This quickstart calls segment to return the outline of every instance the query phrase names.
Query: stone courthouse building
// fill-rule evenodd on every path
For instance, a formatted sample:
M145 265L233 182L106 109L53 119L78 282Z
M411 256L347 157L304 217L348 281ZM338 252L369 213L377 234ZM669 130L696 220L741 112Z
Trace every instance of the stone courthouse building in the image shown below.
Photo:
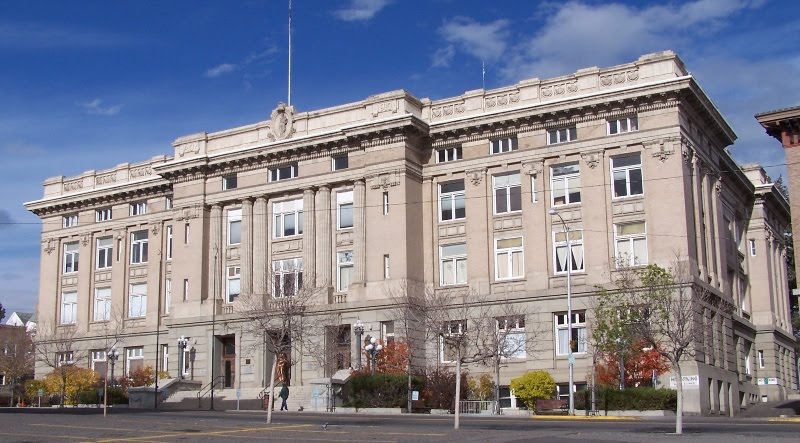
M592 367L592 302L598 286L611 282L619 256L633 266L655 263L669 268L678 258L688 265L696 284L726 303L700 303L697 322L704 332L696 357L684 363L688 412L702 414L734 414L763 398L780 399L797 390L797 361L790 323L784 230L790 222L788 203L758 165L739 166L725 150L736 136L677 55L669 51L641 56L636 62L607 68L592 67L549 80L531 79L493 90L475 90L441 100L419 99L403 90L378 94L357 102L304 113L280 104L266 122L177 138L173 153L142 162L45 180L43 197L25 205L43 221L38 322L76 331L76 346L91 352L82 364L93 368L106 360L102 336L111 322L123 322L118 372L156 363L171 374L209 383L212 373L225 376L224 385L255 393L267 385L272 356L247 344L258 340L245 332L237 305L246 294L290 295L297 287L318 288L324 295L316 309L333 317L338 337L323 344L340 352L339 362L317 363L299 349L291 371L294 399L314 395L309 386L340 367L355 366L360 347L352 327L360 319L367 333L390 342L397 331L388 293L410 281L422 283L437 291L467 287L492 299L525 306L530 314L513 326L522 334L537 329L535 349L508 358L501 374L503 407L516 404L507 387L510 379L535 368L548 370L558 382L560 395L567 395L568 351L566 291L568 266L571 275L576 385L585 387ZM445 357L434 342L428 346L429 366ZM177 344L181 335L189 340L181 356ZM669 388L668 373L658 382ZM489 369L474 365L472 375ZM569 249L563 226L569 226ZM37 377L50 369L39 366Z

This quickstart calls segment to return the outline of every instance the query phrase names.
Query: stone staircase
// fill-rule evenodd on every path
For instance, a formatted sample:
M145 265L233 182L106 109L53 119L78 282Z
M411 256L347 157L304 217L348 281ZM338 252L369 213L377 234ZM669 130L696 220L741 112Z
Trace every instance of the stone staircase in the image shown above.
M800 415L800 399L795 399L793 400L774 401L768 402L762 402L753 404L740 414L740 417L768 417L793 416Z
M211 403L210 393L206 393L199 402L197 396L198 390L186 390L175 392L160 405L159 409L178 410L185 410L210 409ZM312 398L312 386L291 386L290 395L287 402L291 411L297 411L301 408L305 411L315 411L324 412L327 408L323 397ZM214 410L237 410L237 388L225 388L214 390ZM238 404L238 410L262 410L263 400L258 398L263 388L241 388ZM276 397L281 387L276 386L274 408L277 412L280 407L280 399Z

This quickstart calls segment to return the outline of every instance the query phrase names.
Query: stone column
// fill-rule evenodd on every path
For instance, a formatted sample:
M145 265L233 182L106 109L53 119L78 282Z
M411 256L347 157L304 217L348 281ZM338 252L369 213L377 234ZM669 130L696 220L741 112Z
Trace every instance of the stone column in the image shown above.
M317 201L315 206L318 210L317 216L316 230L316 282L318 287L327 287L331 286L332 278L332 242L331 197L331 191L329 187L324 185L319 187L315 197Z
M696 156L692 164L693 186L694 210L695 226L696 258L700 273L703 279L707 279L707 270L705 260L705 253L704 238L705 232L703 228L704 222L702 211L703 201L703 178L701 162Z
M209 257L207 275L207 287L209 288L203 299L212 299L219 293L218 289L222 274L220 270L221 266L221 257L224 252L222 242L222 206L218 203L211 206L210 218L209 222L210 228L209 247L208 251Z
M252 289L255 294L264 295L267 291L266 281L267 269L267 238L268 234L267 229L267 198L263 196L256 198L253 210L253 256L252 261L253 265L252 274L253 284Z
M354 236L353 240L354 252L354 273L353 282L365 285L366 281L366 189L364 180L360 179L355 182L354 189L354 200L353 204L354 220Z
M241 294L248 295L252 294L253 288L253 234L253 201L250 199L244 199L242 203L242 216L241 250L240 254L241 264Z
M316 287L315 280L316 282L315 264L316 254L315 223L316 215L315 211L314 190L309 188L304 190L303 199L303 216L304 220L303 233L303 253L304 279L303 284L310 288Z

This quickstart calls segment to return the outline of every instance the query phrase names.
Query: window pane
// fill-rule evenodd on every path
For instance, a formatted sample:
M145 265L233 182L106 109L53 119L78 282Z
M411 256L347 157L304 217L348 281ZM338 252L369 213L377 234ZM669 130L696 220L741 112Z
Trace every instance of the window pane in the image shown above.
M454 279L454 265L452 260L446 260L442 262L442 283L446 285L449 284L453 284L455 280Z
M627 196L627 186L626 173L623 169L623 171L614 171L613 176L614 196L616 197Z
M502 249L513 248L522 246L522 237L518 237L514 238L503 239L497 240L497 248Z
M617 225L617 231L618 235L624 235L645 234L645 222L638 222L636 223L629 223L625 224Z
M462 193L462 195L456 195L454 199L455 207L455 218L460 219L465 217L465 197Z
M441 248L442 253L442 257L449 257L461 255L465 255L467 252L465 243L461 243L459 244L455 244L443 246Z
M566 197L565 188L566 180L563 179L553 180L553 205L561 205L566 204L566 200L565 195Z
M612 157L612 167L617 168L629 166L640 165L640 157L639 153L634 155L626 155L618 157Z
M573 177L567 177L568 182L569 194L569 203L576 203L581 202L581 197L580 193L581 189L580 176L575 176Z
M521 251L516 251L511 253L511 261L512 259L511 268L511 275L515 277L519 277L523 275L522 264L523 261L522 256L523 255Z
M643 265L648 263L647 252L646 239L644 238L633 239L633 246L634 256L636 260L636 264L640 264Z
M353 209L352 202L348 204L344 204L339 207L339 213L340 219L339 228L348 228L353 227Z
M467 259L456 259L456 283L466 283L467 277L466 279L467 273Z
M503 213L508 212L507 192L506 188L495 189L495 203L496 207L495 212L498 213Z
M510 188L510 211L517 211L521 210L521 186L515 186Z
M630 190L632 195L638 195L643 194L642 173L641 169L640 168L636 169L631 169L629 172L631 184L630 182Z
M497 278L509 278L508 253L498 253L496 257L497 265Z
M290 236L295 234L295 216L294 212L289 214L284 214L284 229L283 236Z
M461 181L446 183L441 184L441 194L456 192L460 191L464 191L464 183L465 182Z
M450 196L441 196L441 220L453 220L452 202Z
M570 141L574 141L577 140L576 129L577 128L573 127L568 129L569 133L569 139Z
M241 242L241 221L233 221L229 223L230 230L229 235L231 244L237 244Z

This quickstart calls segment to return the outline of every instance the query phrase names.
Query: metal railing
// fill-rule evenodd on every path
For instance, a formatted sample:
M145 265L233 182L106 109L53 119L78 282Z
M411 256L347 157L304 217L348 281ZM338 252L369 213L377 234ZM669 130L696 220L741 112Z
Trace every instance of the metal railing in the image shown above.
M199 390L197 394L198 402L198 409L202 408L202 399L205 395L209 393L214 389L218 389L218 385L223 384L225 379L225 375L221 375L216 377L210 382L204 386Z
M461 413L468 414L493 414L495 410L495 401L483 401L465 400L461 400L460 403L460 409Z

